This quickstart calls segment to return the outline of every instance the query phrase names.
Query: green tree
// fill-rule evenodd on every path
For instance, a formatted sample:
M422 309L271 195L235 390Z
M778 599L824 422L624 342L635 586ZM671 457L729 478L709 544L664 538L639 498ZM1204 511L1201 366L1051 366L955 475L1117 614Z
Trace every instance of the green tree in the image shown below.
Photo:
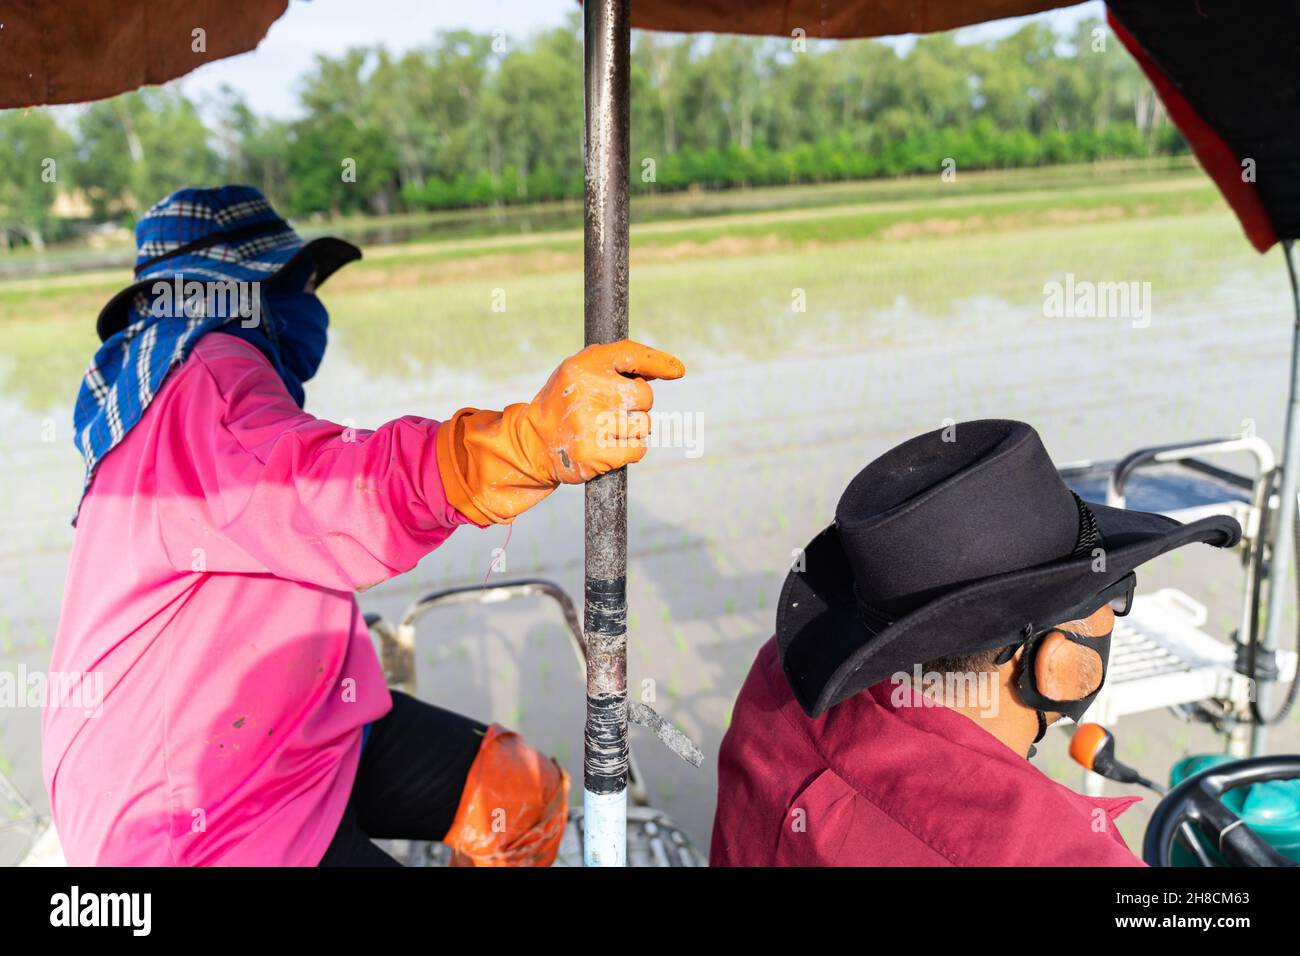
M194 104L175 88L152 88L89 104L77 121L77 156L76 180L99 217L123 215L131 219L167 193L185 187L219 184L223 167L212 134L203 123Z
M56 124L48 112L0 111L0 166L6 173L0 180L0 249L8 250L15 241L21 241L39 250L43 248L54 221L51 212L58 194L69 185L62 171L69 169L73 143L68 134Z

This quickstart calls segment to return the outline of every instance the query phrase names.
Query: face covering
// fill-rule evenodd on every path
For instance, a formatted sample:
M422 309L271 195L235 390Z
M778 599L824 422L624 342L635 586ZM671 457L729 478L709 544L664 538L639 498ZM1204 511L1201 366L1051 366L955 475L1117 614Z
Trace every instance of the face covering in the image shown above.
M322 359L327 342L328 312L314 293L298 292L283 294L267 294L266 303L269 311L274 343L277 347L281 367L277 369L300 406L302 405L302 384L314 377Z
M221 330L247 340L261 351L272 365L299 407L303 406L305 399L303 384L317 373L327 342L328 312L315 294L301 291L310 273L300 277L296 275L278 284L278 289L264 292L262 321L255 327L246 328L236 321L224 326Z
M1042 739L1047 729L1046 712L1056 712L1076 720L1080 719L1100 692L1105 680L1113 631L1097 637L1086 637L1062 628L1053 628L1031 636L1025 644L1020 660L1016 682L1017 690L1023 701L1037 712L1039 728L1034 744ZM1050 698L1041 693L1036 682L1036 656L1046 636L1058 630L1068 641L1087 648L1099 656L1102 664L1102 676L1096 688L1089 694L1079 699L1063 701Z

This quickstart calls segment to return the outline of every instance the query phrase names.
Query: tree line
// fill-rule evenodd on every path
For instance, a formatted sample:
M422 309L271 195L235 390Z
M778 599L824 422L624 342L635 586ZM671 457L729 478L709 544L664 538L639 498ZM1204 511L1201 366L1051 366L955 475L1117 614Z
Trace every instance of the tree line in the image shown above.
M297 84L299 115L289 120L269 118L232 89L198 104L174 86L150 88L87 105L60 124L45 110L0 112L0 244L40 243L65 235L70 223L55 212L57 195L75 196L93 220L130 223L149 203L184 184L254 183L290 216L370 215L575 198L582 196L582 35L577 18L522 40L464 31L440 31L429 44L397 55L382 47L352 49L339 56L320 56ZM940 171L946 160L961 169L1011 167L1169 153L1185 149L1140 70L1100 21L1082 21L1066 36L1035 20L1004 39L962 44L952 33L921 36L907 50L882 42L636 34L632 62L632 185L639 192L813 182Z

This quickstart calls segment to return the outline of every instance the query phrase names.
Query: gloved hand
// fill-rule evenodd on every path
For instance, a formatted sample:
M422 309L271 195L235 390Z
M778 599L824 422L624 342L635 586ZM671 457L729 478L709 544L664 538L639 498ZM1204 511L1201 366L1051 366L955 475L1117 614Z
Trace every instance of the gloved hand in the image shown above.
M590 347L563 361L531 403L511 404L503 412L464 408L441 425L437 437L437 458L448 502L477 524L506 523L541 500L561 483L580 483L645 457L653 394L648 380L681 378L685 367L673 356L629 340Z

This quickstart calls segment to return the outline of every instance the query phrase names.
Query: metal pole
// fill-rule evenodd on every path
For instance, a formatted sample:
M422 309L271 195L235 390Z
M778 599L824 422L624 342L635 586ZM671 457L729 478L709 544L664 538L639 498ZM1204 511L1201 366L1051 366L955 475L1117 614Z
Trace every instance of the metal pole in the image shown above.
M584 863L589 866L626 866L626 823L628 762L626 668L626 555L627 549L626 470L620 469L587 483L585 491L585 604L584 636L587 652L587 703L584 742ZM589 345L621 340L628 335L628 255L630 0L585 0L584 11L585 179L584 268L585 343Z
M1281 481L1278 490L1278 507L1273 532L1272 554L1269 569L1269 589L1266 619L1258 650L1271 658L1277 644L1290 587L1297 508L1297 494L1300 490L1300 287L1297 283L1296 252L1292 240L1284 240L1283 247L1289 270L1295 309L1291 361L1290 387L1285 426ZM1260 680L1255 689L1258 711L1266 715L1270 714L1273 692L1273 681ZM1251 756L1263 755L1267 744L1267 727L1257 723L1251 727Z

